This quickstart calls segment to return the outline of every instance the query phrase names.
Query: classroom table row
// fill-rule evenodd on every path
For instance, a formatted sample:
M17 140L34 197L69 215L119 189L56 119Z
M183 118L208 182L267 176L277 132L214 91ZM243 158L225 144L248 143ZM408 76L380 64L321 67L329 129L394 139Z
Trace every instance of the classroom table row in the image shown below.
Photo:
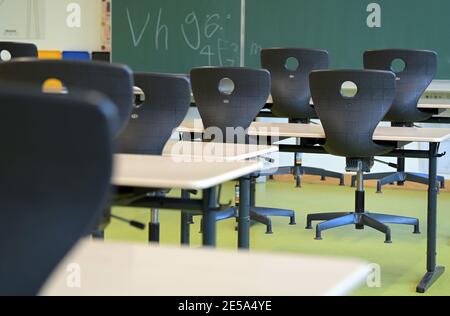
M450 138L450 129L446 128L431 128L379 127L374 131L373 141L384 142L394 144L397 149L384 156L420 159L427 159L429 167L428 174L429 178L427 204L427 235L426 274L424 278L418 286L418 292L425 292L438 277L444 273L444 268L437 265L436 239L437 233L437 183L435 180L437 176L437 159L443 156L444 154L439 153L439 145ZM254 122L248 130L248 135L273 138L277 140L284 138L309 139L325 139L326 135L321 125L280 123ZM278 146L281 152L296 152L320 154L328 154L321 146L295 145L287 145L283 144ZM204 130L201 120L184 121L177 130L179 133L198 134L202 134ZM415 142L428 144L428 150L414 150L402 149L404 142L409 143Z

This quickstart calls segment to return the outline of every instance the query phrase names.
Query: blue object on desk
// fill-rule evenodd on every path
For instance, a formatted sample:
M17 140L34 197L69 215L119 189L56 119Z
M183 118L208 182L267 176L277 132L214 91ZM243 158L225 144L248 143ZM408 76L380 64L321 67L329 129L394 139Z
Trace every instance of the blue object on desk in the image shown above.
M86 51L63 51L63 60L81 60L90 61L91 59L90 53Z

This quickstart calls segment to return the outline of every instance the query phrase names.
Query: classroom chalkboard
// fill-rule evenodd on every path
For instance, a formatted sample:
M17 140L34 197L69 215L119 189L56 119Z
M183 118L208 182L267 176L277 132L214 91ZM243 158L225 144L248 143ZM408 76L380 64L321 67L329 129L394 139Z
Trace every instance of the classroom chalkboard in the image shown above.
M331 66L338 68L362 68L362 53L368 49L395 48L411 48L435 50L439 55L438 79L450 79L450 0L343 0L246 0L246 65L260 67L260 49L267 47L299 47L327 49L330 53Z
M112 0L112 62L128 64L135 71L146 71L180 73L188 73L192 67L201 66L239 66L241 58L241 0L114 0Z
M136 71L188 72L192 67L213 65L236 66L243 64L252 67L260 67L260 48L279 47L298 47L326 49L330 52L331 66L335 68L362 68L362 53L368 49L395 48L410 48L435 50L439 55L438 79L450 79L450 0L241 0L112 0L112 62L126 63ZM241 22L242 11L244 18Z

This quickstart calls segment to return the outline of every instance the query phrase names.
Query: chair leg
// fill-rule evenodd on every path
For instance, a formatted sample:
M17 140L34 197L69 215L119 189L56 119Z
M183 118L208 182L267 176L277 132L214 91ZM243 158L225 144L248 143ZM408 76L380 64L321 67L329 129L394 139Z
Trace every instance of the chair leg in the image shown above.
M265 225L266 227L266 234L273 234L272 227L272 223L271 219L254 211L250 211L250 219L254 221Z
M301 179L302 173L301 168L300 166L296 166L293 168L293 172L296 185L296 188L301 188L302 186L302 177Z
M378 179L377 188L377 193L382 193L382 188L384 185L391 184L397 182L403 182L406 180L406 176L404 173L400 172L397 172L390 175L379 180Z
M390 184L396 182L400 182L408 181L428 185L428 175L424 174L414 173L408 173L397 172L393 173L382 173L368 174L364 175L364 180L380 180L377 186L377 193L381 193L381 189L383 185ZM437 179L439 183L439 189L446 189L445 177L441 176L438 176ZM355 188L356 182L356 176L352 176L351 182L351 186Z
M437 178L440 183L440 189L446 189L446 181L445 177L441 176L438 176Z
M92 233L92 238L96 240L104 240L105 238L105 232L102 230L96 230L96 231Z
M221 221L237 217L237 213L238 211L237 207L233 207L227 210L223 211L221 211L216 213L216 221Z
M323 231L348 225L356 224L356 219L355 214L351 213L353 214L349 214L329 220L328 221L317 224L316 229L316 235L315 239L318 240L322 240L322 233Z
M379 180L390 176L395 173L394 172L391 172L387 173L380 173L364 174L364 180L366 181L375 180ZM355 187L356 185L356 175L352 176L351 185L351 187Z
M339 179L341 187L345 185L345 178L344 174L326 170L324 169L309 167L305 167L297 165L293 167L282 167L278 169L275 175L281 175L292 174L295 180L297 188L301 188L302 184L301 177L306 174L316 176L320 176L322 181L325 181L327 177ZM271 179L274 177L270 175Z
M237 208L235 207L233 207L227 210L223 211L221 211L216 213L216 222L218 222L229 219L233 218L237 218ZM202 233L203 231L203 219L201 219L200 224L200 232L198 233Z
M315 221L328 221L337 218L345 216L351 214L350 212L345 213L341 212L339 213L325 213L315 214L311 214L307 216L307 222L306 229L312 229L312 222Z
M257 207L253 207L252 210L253 212L266 217L273 216L285 217L289 217L290 219L290 225L296 225L296 216L294 211L292 210L281 209L271 208Z
M293 168L291 167L282 167L278 168L276 172L275 172L270 176L277 175L286 175L293 174Z
M429 184L429 180L428 175L424 174L414 173L406 173L406 181L427 185ZM441 189L445 189L445 178L442 176L438 176L437 178L438 184L438 188Z
M414 226L414 234L420 234L420 224L418 219L416 218L407 217L391 215L381 214L372 213L368 213L367 215L382 223L389 224L409 225Z
M391 231L389 227L367 214L362 214L360 220L360 221L362 225L370 227L382 233L384 233L386 237L385 242L389 244L392 243L391 235Z
M340 180L340 184L341 186L345 185L345 181L344 174L327 170L318 168L306 167L302 167L303 174L313 175L320 176L322 181L326 180L327 177L331 178L335 178Z

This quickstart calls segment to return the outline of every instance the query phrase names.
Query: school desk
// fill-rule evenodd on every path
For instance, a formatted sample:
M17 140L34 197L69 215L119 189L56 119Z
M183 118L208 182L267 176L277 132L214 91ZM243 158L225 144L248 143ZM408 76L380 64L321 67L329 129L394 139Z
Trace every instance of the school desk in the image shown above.
M444 273L445 268L436 264L437 257L436 248L437 222L437 159L445 155L438 152L440 144L450 138L450 129L446 128L421 128L387 127L379 127L375 130L374 137L374 141L384 142L396 145L397 149L385 155L386 157L427 159L429 164L428 178L429 176L428 193L427 220L427 271L424 277L417 287L417 292L423 293ZM323 129L320 125L303 124L275 123L257 122L252 124L249 130L249 135L271 137L278 139L282 137L286 138L309 139L324 139L326 136ZM294 145L279 145L280 152L288 152L292 153L297 152L319 154L328 154L322 146ZM201 133L203 129L202 124L198 122L188 121L183 122L178 131L180 132ZM405 143L412 143L410 142L429 143L429 150L410 150L402 148Z
M197 249L158 247L151 247L144 245L82 241L75 248L61 263L44 286L40 294L44 296L180 296L184 297L219 296L245 296L249 297L268 296L333 296L346 295L364 284L371 270L367 264L358 260L300 255L288 255Z

